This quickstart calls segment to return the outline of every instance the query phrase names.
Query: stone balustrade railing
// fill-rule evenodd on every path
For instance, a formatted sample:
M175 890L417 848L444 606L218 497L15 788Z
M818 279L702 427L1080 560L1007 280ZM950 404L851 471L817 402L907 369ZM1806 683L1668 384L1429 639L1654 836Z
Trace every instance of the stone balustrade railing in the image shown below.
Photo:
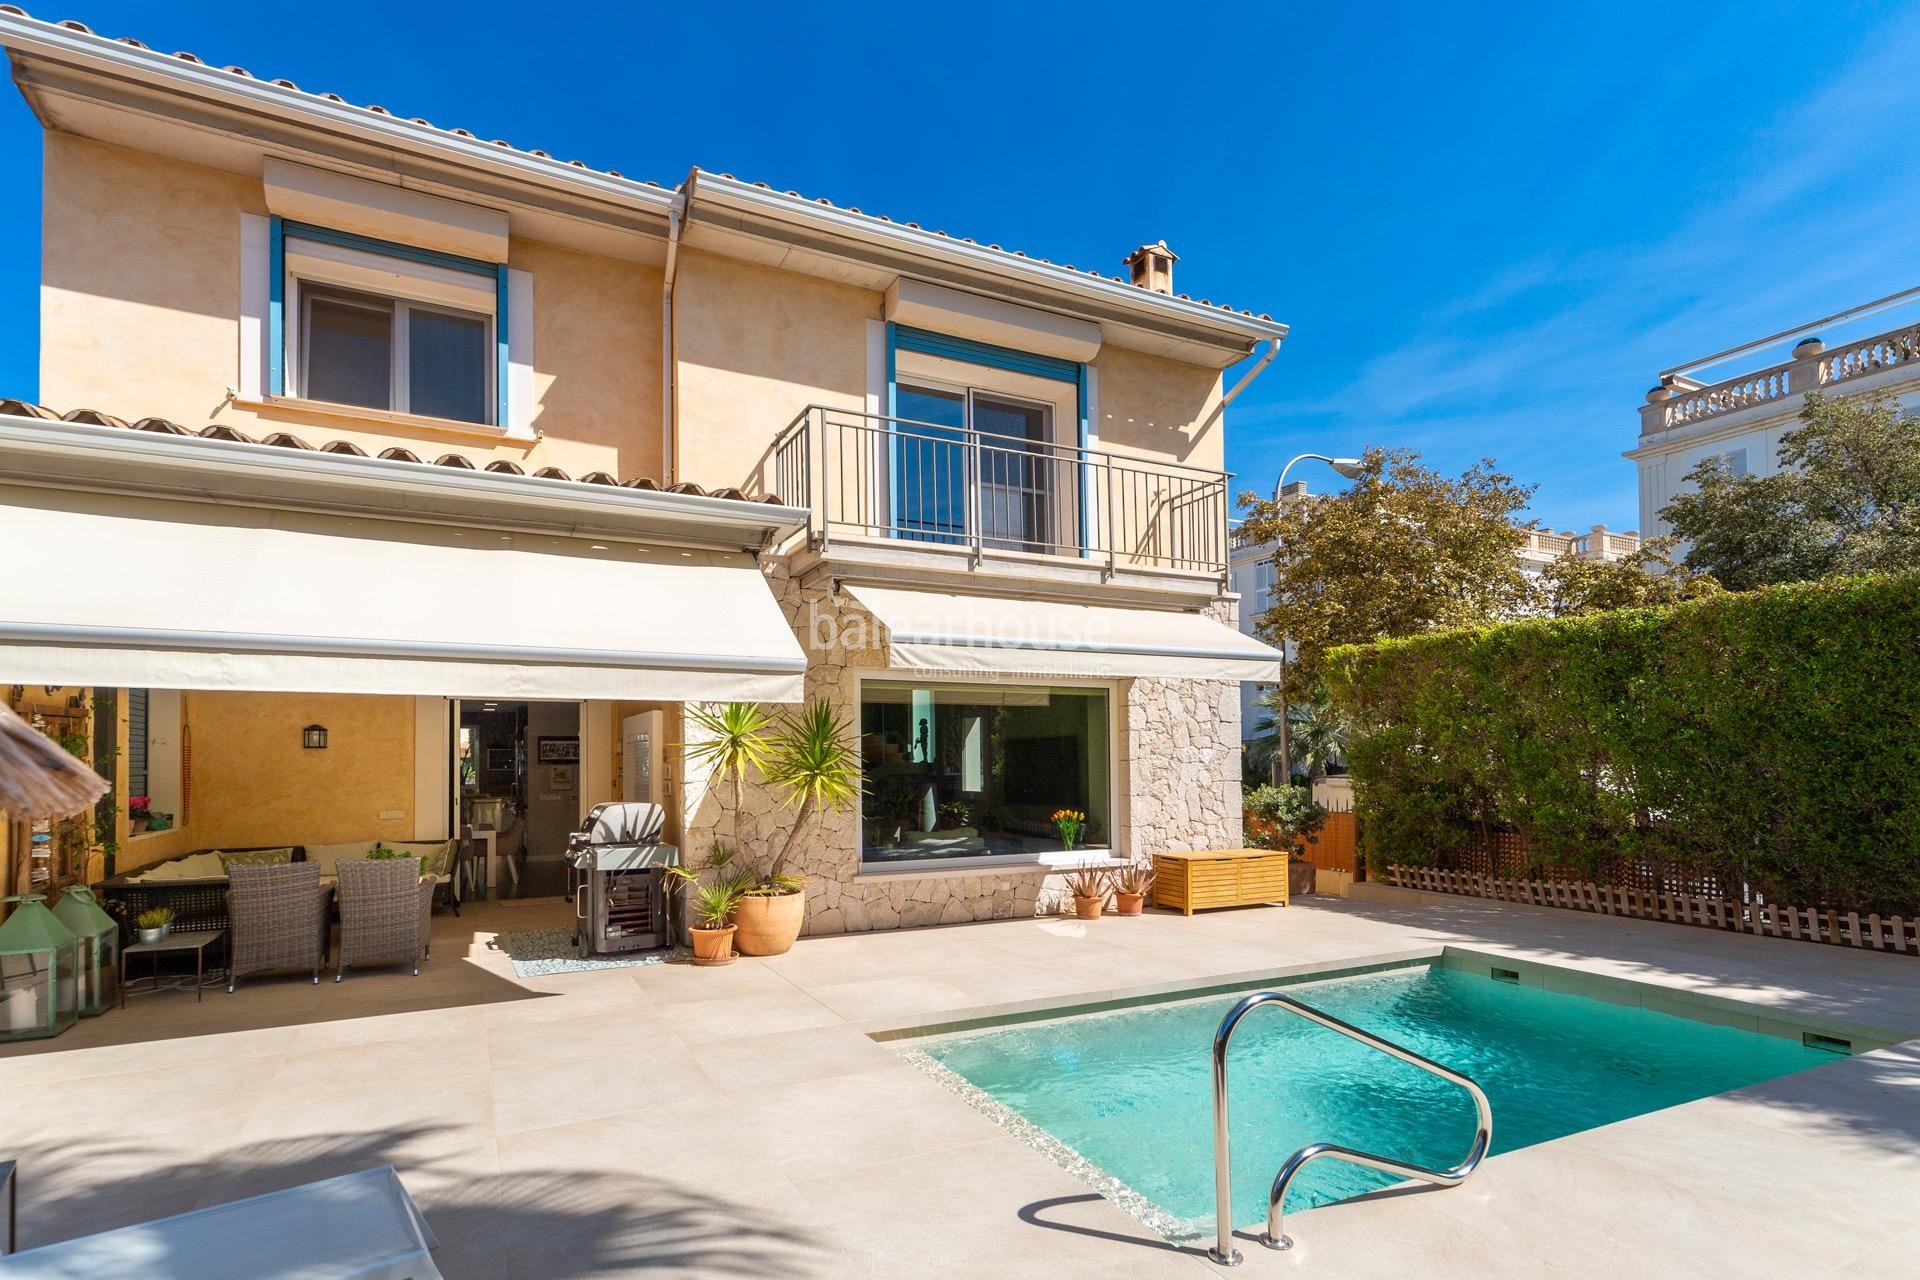
M1642 413L1642 435L1669 430L1885 370L1920 358L1920 325L1911 324L1900 329L1849 342L1829 351L1819 338L1808 338L1797 344L1789 361L1705 386L1677 377L1669 378L1649 392Z

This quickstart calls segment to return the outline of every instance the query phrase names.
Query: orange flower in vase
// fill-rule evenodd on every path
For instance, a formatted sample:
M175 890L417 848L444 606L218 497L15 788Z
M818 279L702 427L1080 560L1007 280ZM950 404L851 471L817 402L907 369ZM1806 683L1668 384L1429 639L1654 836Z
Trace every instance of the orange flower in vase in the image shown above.
M1070 852L1076 848L1086 824L1086 814L1077 810L1064 808L1055 811L1051 816L1051 820L1057 828L1065 850Z

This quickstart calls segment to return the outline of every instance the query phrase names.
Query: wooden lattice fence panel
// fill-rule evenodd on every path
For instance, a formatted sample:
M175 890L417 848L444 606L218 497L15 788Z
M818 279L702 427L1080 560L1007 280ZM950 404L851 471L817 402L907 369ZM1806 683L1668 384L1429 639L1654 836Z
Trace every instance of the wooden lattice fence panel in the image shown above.
M1807 908L1762 902L1744 903L1724 896L1682 893L1624 885L1497 876L1481 870L1395 865L1388 869L1387 883L1410 889L1649 920L1772 937L1920 956L1920 919Z

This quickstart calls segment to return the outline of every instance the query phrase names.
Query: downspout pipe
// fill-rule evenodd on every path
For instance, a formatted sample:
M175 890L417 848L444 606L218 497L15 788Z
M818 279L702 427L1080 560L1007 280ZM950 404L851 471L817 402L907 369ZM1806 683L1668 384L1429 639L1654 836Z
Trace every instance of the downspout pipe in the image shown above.
M668 212L668 237L663 276L662 309L662 486L669 486L677 481L677 379L674 319L674 305L677 271L677 254L691 179L677 195Z
M1279 353L1282 338L1274 338L1269 340L1268 348L1255 365L1244 374L1224 396L1216 412L1222 412L1257 378Z

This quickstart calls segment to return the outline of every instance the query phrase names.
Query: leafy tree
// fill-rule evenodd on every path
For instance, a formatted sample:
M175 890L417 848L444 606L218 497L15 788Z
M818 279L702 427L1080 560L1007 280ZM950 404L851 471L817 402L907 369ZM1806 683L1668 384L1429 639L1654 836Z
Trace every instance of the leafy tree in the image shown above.
M1244 498L1243 537L1274 544L1274 604L1257 620L1261 633L1273 643L1291 639L1297 655L1288 672L1289 683L1300 689L1319 683L1329 648L1492 621L1524 613L1531 590L1514 554L1526 533L1512 522L1533 493L1485 459L1455 478L1426 467L1412 451L1371 448L1364 454L1362 474L1347 491L1309 500Z
M1581 560L1568 556L1555 561L1544 570L1539 586L1540 606L1555 616L1568 616L1626 608L1671 604L1708 595L1720 590L1719 583L1710 574L1673 562L1672 556L1679 543L1673 536L1646 540L1634 553L1616 561Z
M1689 546L1687 568L1709 573L1728 589L1742 591L1766 585L1877 571L1898 572L1920 568L1920 420L1887 398L1832 398L1810 392L1800 416L1803 425L1783 435L1777 455L1781 470L1774 475L1733 477L1716 459L1704 462L1686 476L1697 488L1680 494L1660 514Z

